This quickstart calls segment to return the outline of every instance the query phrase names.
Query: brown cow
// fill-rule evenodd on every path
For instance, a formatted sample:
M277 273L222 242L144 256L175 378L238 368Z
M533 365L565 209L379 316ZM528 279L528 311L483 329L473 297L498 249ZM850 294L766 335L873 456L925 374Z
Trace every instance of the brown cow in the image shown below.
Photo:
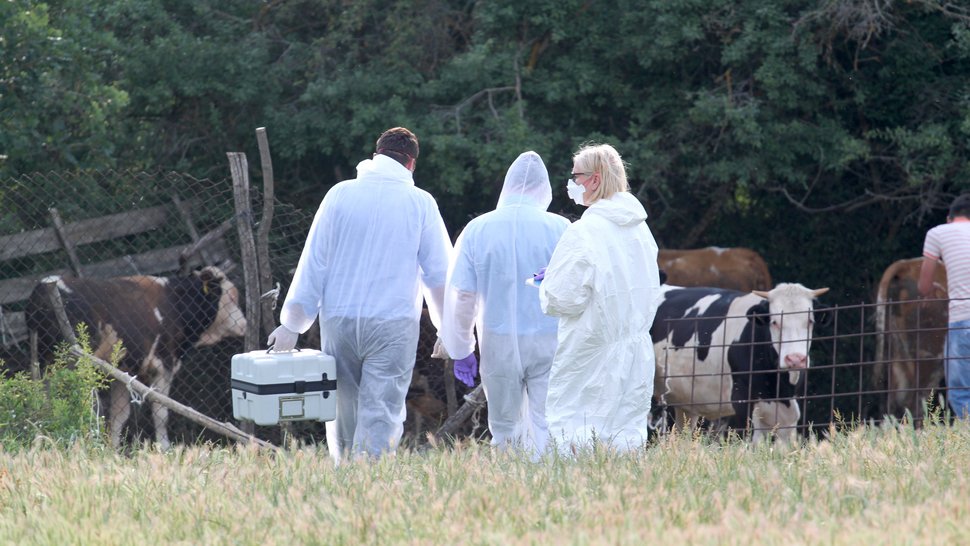
M748 248L740 247L728 248L709 247L705 248L685 250L661 249L658 254L658 265L667 275L667 284L674 286L691 287L715 287L747 292L754 290L769 291L772 287L772 280L764 259L756 252Z
M876 298L876 321L877 343L872 386L876 392L886 393L882 413L901 418L908 410L918 424L924 417L924 403L934 389L938 389L944 377L943 358L948 322L947 283L945 268L940 264L934 277L934 293L931 299L920 301L917 284L923 258L897 260L887 268L880 281Z
M68 319L75 326L82 322L87 325L94 356L108 360L114 345L121 340L124 351L118 367L166 396L189 348L215 344L224 338L245 335L246 320L238 305L238 290L217 267L207 267L186 277L135 276L104 279L55 277ZM38 285L29 298L26 311L27 327L37 335L40 362L49 362L55 346L61 339L46 293ZM130 415L130 394L126 386L114 380L111 384L108 423L112 444L120 447L123 429ZM167 431L168 409L160 405L152 411L157 443L163 448L170 446Z

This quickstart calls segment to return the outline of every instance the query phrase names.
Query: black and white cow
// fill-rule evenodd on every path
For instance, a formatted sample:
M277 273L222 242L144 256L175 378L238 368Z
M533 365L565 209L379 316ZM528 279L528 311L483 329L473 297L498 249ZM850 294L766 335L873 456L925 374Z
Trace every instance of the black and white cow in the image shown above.
M800 415L799 405L794 396L801 372L809 367L809 352L815 323L827 318L828 313L817 306L815 298L827 292L827 288L812 290L798 284L783 283L768 292L756 291L749 293L706 287L683 288L664 285L651 335L656 354L655 397L674 408L678 423L696 424L701 417L711 420L726 418L734 430L752 430L752 440L758 443L774 431L780 440L791 441Z
M119 364L120 369L133 375L162 394L168 396L174 376L189 348L215 344L225 338L245 335L246 320L238 305L239 291L218 268L209 266L186 277L136 276L100 279L54 277L71 326L86 322L94 355L109 361L113 346L121 340L124 352ZM26 319L29 330L37 335L39 361L50 362L56 343L63 341L46 294L38 284L28 299ZM121 443L122 431L130 415L130 395L126 386L114 380L111 384L108 423L112 444L117 448ZM168 409L158 404L152 411L157 443L164 448L170 446L167 431Z

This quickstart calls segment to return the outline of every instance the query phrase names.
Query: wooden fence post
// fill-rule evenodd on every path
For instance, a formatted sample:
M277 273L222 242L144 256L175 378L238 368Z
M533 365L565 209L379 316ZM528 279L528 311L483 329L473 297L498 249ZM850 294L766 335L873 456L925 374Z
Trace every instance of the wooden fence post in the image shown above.
M56 208L49 208L49 213L51 217L54 229L58 239L68 256L71 267L75 275L79 278L83 276L82 266L76 252L74 244L68 237L64 227L64 224Z
M269 234L273 220L275 195L273 170L271 156L265 128L259 127L256 132L260 155L263 183L263 208L256 237L256 248L259 273L260 294L269 293L272 287L273 279L269 253ZM263 335L267 336L275 329L275 321L274 312L279 296L278 292L271 297L261 298L261 322L263 329Z
M68 319L66 313L60 293L57 287L57 280L53 279L46 279L42 281L42 285L50 302L54 315L55 321L62 336L72 345L76 345L77 341L76 337Z
M235 216L243 266L246 300L247 327L244 342L245 353L259 348L260 315L259 300L260 293L257 272L258 264L252 230L252 222L253 218L249 193L248 164L245 153L229 152L228 155L233 182L234 192ZM255 425L248 421L241 424L242 430L250 435L254 433Z
M260 312L259 303L259 284L257 274L257 259L252 230L252 223L253 217L249 192L248 163L244 153L229 152L228 155L233 182L236 222L239 239L244 276L247 324L244 346L246 352L253 351L259 347Z
M38 332L34 331L30 331L28 334L28 339L30 359L30 372L32 380L40 380L42 376L39 360L38 345Z
M449 417L453 416L457 411L458 408L455 388L456 386L454 372L454 361L449 358L444 360L443 364L443 380L445 385L446 395L446 403L447 413Z

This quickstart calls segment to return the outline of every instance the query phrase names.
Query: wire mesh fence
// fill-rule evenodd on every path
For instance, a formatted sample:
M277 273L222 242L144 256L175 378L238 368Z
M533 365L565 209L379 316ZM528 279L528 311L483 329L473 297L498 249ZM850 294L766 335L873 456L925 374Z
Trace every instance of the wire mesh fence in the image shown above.
M31 360L47 363L59 336L42 299L31 295L44 278L59 277L65 306L73 322L87 322L96 355L107 356L114 341L122 340L125 351L120 367L154 388L167 392L172 398L218 420L233 422L230 388L231 355L243 352L243 328L231 323L233 305L243 312L245 302L232 180L201 180L179 173L109 172L80 171L68 173L38 173L4 181L0 210L0 356L5 374L39 372L31 369ZM415 371L408 399L407 441L418 442L444 420L465 393L464 385L446 384L445 362L430 358L435 340L435 328L423 317ZM109 424L122 418L121 439L126 442L156 439L161 428L173 442L223 442L223 438L176 414L160 422L157 409L130 399L128 391L112 396L110 389L101 396L101 406ZM273 277L281 285L279 298L284 298L316 207L303 210L276 202L268 247ZM323 442L323 425L295 424L287 429L298 441ZM281 427L256 427L256 436L277 443L282 442ZM301 339L300 347L320 348L316 324ZM252 190L253 210L262 210L261 194ZM38 332L33 358L28 325Z
M802 369L786 365L778 337L727 337L726 329L710 327L735 320L754 323L762 319L765 334L769 323L797 320L800 312L771 316L759 314L681 318L668 321L663 330L669 334L678 328L694 332L686 343L672 344L657 350L658 376L654 428L662 430L678 424L677 418L699 417L702 424L719 432L732 431L744 436L753 435L755 413L771 426L773 434L788 426L800 432L825 434L833 426L840 430L864 423L879 424L890 418L906 420L920 427L929 416L945 421L952 417L945 406L948 388L944 380L944 347L947 331L947 299L922 299L831 307L825 311L831 316L824 325L815 325L814 333L782 340L787 344L801 345L809 350L809 365ZM792 404L798 405L793 421L784 421ZM699 342L703 330L712 331L707 343ZM687 358L688 366L673 366L676 358Z
M88 322L97 350L105 351L115 340L123 340L128 359L122 365L147 384L167 389L172 398L220 421L233 422L230 376L231 356L244 351L240 329L224 325L218 332L208 328L227 304L222 297L239 290L233 304L244 307L242 271L231 180L201 180L179 173L83 172L34 174L4 181L0 198L0 355L4 373L31 372L31 346L28 326L32 293L43 278L61 277L69 309ZM947 299L919 299L897 267L894 280L873 303L830 308L831 322L815 329L810 348L811 365L794 379L785 369L733 370L729 364L715 371L717 382L753 384L742 376L769 375L775 392L736 392L713 402L737 408L753 402L799 402L797 429L802 433L908 415L918 423L930 412L944 409L943 348L947 325ZM408 395L404 445L419 445L461 406L470 389L455 381L447 362L430 358L437 334L426 313L422 318L415 370ZM315 211L276 203L269 246L273 279L281 284L280 298L284 297ZM162 426L171 442L225 442L224 438L179 415L160 423L148 405L134 402L120 432L125 442L153 440ZM277 444L284 442L283 430L303 442L324 442L323 423L296 422L284 427L255 427L256 436ZM487 438L486 409L479 409L455 434ZM319 348L319 332L316 324L301 338L300 347ZM708 351L720 344L725 353L741 344L765 342L725 339L707 344ZM700 403L694 399L663 405L660 386L656 406L659 411ZM106 415L123 413L107 391L101 401ZM52 344L53 333L38 332L37 356ZM129 281L119 284L119 278L151 275L167 282ZM260 192L252 190L253 210L262 210ZM157 383L164 370L169 370L168 385ZM793 389L783 397L777 394L785 382ZM658 366L663 366L668 355L657 352Z

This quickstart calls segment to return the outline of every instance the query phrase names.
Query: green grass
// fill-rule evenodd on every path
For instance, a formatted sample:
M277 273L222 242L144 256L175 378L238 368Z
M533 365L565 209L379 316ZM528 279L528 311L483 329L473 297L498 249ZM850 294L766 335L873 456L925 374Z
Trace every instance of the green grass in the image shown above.
M471 442L419 453L406 451L375 462L355 462L334 468L323 449L292 449L276 454L247 449L180 448L164 453L145 448L125 457L100 446L35 447L15 453L0 453L0 544L662 544L960 544L970 536L970 427L960 424L950 427L861 429L793 449L747 446L738 442L718 443L685 435L671 437L636 454L616 455L604 450L583 454L572 460L551 459L536 463Z

